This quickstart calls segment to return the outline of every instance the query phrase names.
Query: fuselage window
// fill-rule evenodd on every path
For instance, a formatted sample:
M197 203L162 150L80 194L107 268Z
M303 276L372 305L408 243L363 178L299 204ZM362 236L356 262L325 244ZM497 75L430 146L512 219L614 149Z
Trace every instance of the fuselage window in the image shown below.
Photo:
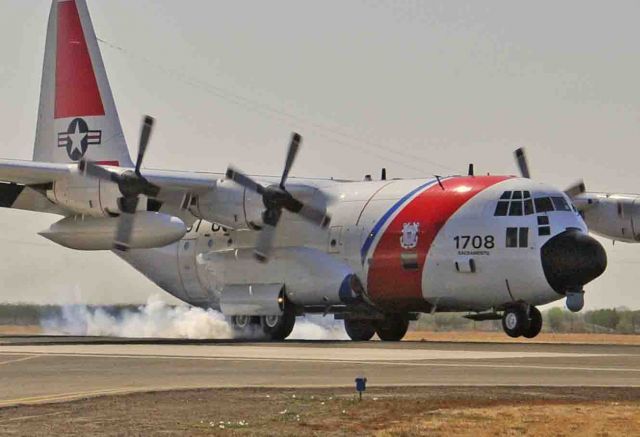
M529 228L519 228L519 247L524 248L528 247L528 236Z
M506 229L506 247L509 248L514 248L518 246L518 228L512 228L510 227Z
M528 238L529 228L525 227L519 228L514 227L510 227L506 229L506 248L524 248L528 247Z
M553 197L551 198L555 207L555 210L560 211L571 211L570 207L566 201L563 197Z
M538 213L552 211L554 210L554 208L550 198L546 197L541 197L543 198L538 198L534 199L536 212Z

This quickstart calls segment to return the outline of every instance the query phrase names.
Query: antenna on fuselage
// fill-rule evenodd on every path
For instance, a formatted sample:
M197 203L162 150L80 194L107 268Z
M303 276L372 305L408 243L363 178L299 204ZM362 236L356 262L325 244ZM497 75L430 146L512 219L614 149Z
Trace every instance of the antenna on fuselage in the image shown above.
M470 163L468 167L468 176L474 176L474 164L472 163Z
M381 180L386 182L387 178L386 168L382 168L381 173Z
M435 175L436 178L438 183L442 190L446 190L445 189L442 183L439 175Z

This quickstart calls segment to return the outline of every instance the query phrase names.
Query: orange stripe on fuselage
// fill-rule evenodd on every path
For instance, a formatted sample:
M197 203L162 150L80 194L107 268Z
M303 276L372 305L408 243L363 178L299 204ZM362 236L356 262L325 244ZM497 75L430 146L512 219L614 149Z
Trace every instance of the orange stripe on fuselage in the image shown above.
M433 242L438 233L450 217L475 195L492 186L509 178L508 176L477 176L475 177L455 177L442 181L444 190L437 184L431 186L407 203L387 227L375 248L368 274L368 293L371 299L388 311L419 310L425 304L422 294L422 275L426 258ZM419 223L418 245L412 249L402 249L401 240L404 223ZM418 269L408 270L403 267L401 257L403 253L416 253Z

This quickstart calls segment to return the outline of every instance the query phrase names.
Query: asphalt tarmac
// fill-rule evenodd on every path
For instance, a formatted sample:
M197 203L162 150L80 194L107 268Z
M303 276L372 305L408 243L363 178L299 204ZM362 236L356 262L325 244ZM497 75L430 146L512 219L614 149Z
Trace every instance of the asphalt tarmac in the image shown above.
M20 337L0 337L0 406L73 400L90 396L173 389L214 387L318 387L353 386L356 376L367 376L369 386L565 386L640 387L640 346L602 345L522 344L419 342L386 343L377 341L358 343L338 341L323 342L288 341L280 343L243 342L239 341L137 340L91 337L24 336Z

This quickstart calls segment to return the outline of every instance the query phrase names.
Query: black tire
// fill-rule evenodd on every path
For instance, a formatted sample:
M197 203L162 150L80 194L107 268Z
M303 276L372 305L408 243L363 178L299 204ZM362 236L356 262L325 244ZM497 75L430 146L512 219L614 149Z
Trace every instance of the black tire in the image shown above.
M294 327L296 316L294 311L285 308L285 310L281 316L264 316L260 317L260 321L263 333L267 336L268 339L276 341L281 341L287 338L291 333Z
M392 316L387 316L384 320L376 322L375 329L379 338L384 341L401 341L408 329L409 323L408 319L400 315L394 315Z
M375 333L375 329L373 324L371 320L355 319L344 319L344 324L347 335L354 341L367 341L371 339Z
M531 305L529 312L529 324L528 328L523 333L524 338L533 338L537 336L540 332L543 324L542 316L539 310L535 307Z
M260 318L255 316L231 316L231 326L236 337L245 338L255 337L258 332L259 335Z
M502 321L503 330L509 337L516 338L522 336L529 327L529 320L527 317L525 309L520 307L515 307L505 310Z

